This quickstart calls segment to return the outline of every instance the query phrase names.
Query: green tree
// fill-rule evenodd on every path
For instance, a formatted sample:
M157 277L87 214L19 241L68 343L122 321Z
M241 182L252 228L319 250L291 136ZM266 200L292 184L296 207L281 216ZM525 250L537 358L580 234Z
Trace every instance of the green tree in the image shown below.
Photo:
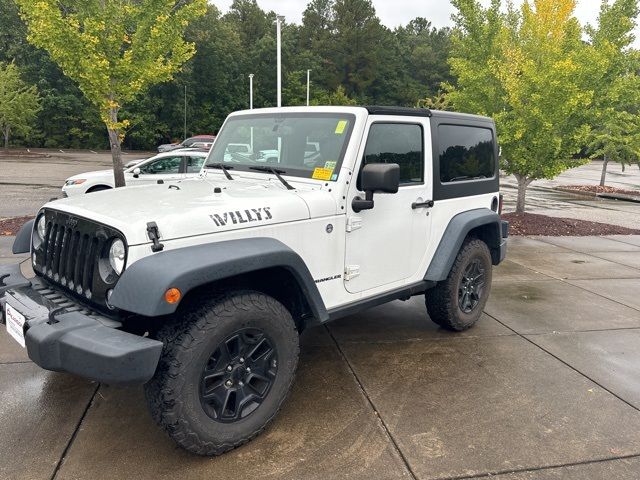
M527 187L536 179L553 178L565 170L585 162L574 158L584 144L588 127L585 123L585 113L593 100L593 91L586 88L588 72L585 62L595 60L586 54L586 47L582 41L582 29L574 16L575 0L543 0L525 1L520 10L516 11L509 5L507 13L500 13L500 0L493 0L489 8L485 9L475 0L453 0L458 10L451 63L453 73L458 78L458 86L450 89L452 103L456 108L473 113L489 115L495 118L502 148L502 170L515 176L518 182L517 213L524 213Z
M453 80L448 62L451 46L450 29L446 28L436 29L427 19L419 17L409 22L406 27L398 27L394 32L399 46L401 63L393 74L397 76L402 74L406 76L403 89L407 94L405 101L400 103L415 104L416 100L426 95L431 96L435 95L440 91L443 84L450 84Z
M194 0L190 2L163 0L88 0L81 2L70 0L65 3L53 0L16 0L29 31L29 41L46 51L68 77L75 81L87 99L96 106L108 132L113 161L115 184L122 187L125 183L122 165L121 144L130 121L119 117L121 108L153 84L169 80L195 52L194 46L183 39L184 31L191 20L205 14L207 0Z
M17 68L13 63L6 65L0 64L0 129L2 132L4 140L4 148L7 149L9 145L9 140L11 132L18 132L26 135L31 129L34 120L40 107L40 101L37 90L35 86L26 84L21 78Z
M640 153L640 78L637 74L640 70L640 59L637 52L630 49L635 39L633 32L636 26L639 12L637 0L616 0L611 4L606 1L602 3L597 27L587 27L593 49L593 55L599 60L593 64L600 67L590 75L594 92L594 100L590 113L592 127L588 143L592 158L603 158L603 164L600 185L605 186L608 162L612 161L620 163L624 169L625 165L638 162Z
M33 127L29 134L29 144L33 146L81 148L107 148L106 133L97 115L96 109L87 101L74 83L65 76L45 51L35 47L27 41L27 27L20 18L15 0L0 0L0 62L13 63L17 66L24 81L37 87L41 102L41 108L33 123ZM18 131L12 138L14 143L25 143Z
M640 79L636 73L629 73L614 80L607 88L606 96L607 100L606 104L599 102L599 107L595 112L594 119L595 123L589 136L588 146L591 152L591 158L603 158L600 186L605 187L607 168L610 161L617 162L624 166L639 162L640 156Z
M310 102L313 105L347 106L354 106L358 104L358 102L347 95L343 87L339 86L334 92L328 92L324 91L320 92L317 98Z

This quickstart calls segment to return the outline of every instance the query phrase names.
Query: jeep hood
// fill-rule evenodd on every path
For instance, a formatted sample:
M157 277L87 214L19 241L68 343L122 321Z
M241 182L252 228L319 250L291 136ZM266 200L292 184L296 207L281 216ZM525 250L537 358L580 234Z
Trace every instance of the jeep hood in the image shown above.
M207 179L193 179L169 184L136 186L105 191L58 200L48 203L45 207L93 220L120 230L125 235L129 245L150 243L147 233L147 222L156 222L163 241L179 238L309 219L311 210L316 215L329 215L335 212L336 207L329 194L312 185L289 191L278 182L236 178L232 181L214 181ZM220 193L213 192L216 187L221 189ZM312 208L308 207L310 203L316 205Z

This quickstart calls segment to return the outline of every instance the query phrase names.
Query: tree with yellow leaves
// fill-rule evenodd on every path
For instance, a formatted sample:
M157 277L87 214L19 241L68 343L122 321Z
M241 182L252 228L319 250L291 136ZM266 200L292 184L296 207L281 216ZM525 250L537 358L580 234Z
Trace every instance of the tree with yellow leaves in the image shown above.
M509 4L506 12L502 13L500 0L493 0L487 9L474 0L452 0L459 13L454 17L456 24L451 61L452 70L458 81L456 88L449 86L449 99L458 110L495 117L502 151L502 170L516 177L518 183L517 212L524 213L526 189L533 180L544 178L553 178L563 171L584 162L573 158L584 143L589 130L585 114L593 99L593 90L585 87L594 59L589 53L589 46L582 41L582 30L574 15L576 0L526 0L518 11Z
M22 17L28 27L28 40L36 46L46 50L67 76L76 82L87 99L96 106L107 129L111 148L116 186L125 185L121 155L121 143L129 124L128 120L118 117L122 107L151 85L169 80L195 52L194 45L184 40L184 31L191 20L205 14L207 0L16 0Z

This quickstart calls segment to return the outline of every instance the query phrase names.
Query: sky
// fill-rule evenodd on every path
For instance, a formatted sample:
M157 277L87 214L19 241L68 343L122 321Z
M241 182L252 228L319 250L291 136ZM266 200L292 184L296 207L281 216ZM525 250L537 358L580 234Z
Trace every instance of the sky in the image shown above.
M408 23L412 19L419 16L427 18L437 27L451 26L451 15L454 9L449 1L443 0L373 0L376 11L383 24L391 28ZM258 4L265 10L272 10L277 13L285 16L288 22L301 23L302 13L308 2L304 0L258 0ZM588 23L596 24L600 3L596 0L578 0L576 15L583 25ZM223 12L227 11L233 0L213 0L214 4L218 6ZM635 46L640 49L640 27L636 31L636 39ZM522 1L515 0L516 5ZM488 4L488 0L482 2Z

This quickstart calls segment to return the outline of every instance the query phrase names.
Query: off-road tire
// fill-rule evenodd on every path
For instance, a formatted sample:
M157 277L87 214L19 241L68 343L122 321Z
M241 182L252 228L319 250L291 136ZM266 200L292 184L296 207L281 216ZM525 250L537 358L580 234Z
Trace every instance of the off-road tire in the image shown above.
M145 394L152 417L179 446L195 454L206 456L219 455L251 440L264 430L280 409L288 394L295 376L299 353L299 335L291 315L283 305L271 297L255 291L239 291L223 294L211 300L200 300L180 319L166 325L156 335L165 345L154 377L145 385ZM217 345L230 335L242 328L259 328L271 338L277 352L277 371L271 387L262 403L246 417L229 423L221 423L209 417L200 402L200 377L204 367Z
M448 277L426 292L426 305L429 316L433 322L446 329L458 332L466 330L473 326L481 316L489 296L492 277L492 263L491 256L488 246L482 240L470 238L465 240L454 262ZM468 314L459 306L459 288L466 268L475 260L479 260L480 264L484 270L484 288L477 304Z

